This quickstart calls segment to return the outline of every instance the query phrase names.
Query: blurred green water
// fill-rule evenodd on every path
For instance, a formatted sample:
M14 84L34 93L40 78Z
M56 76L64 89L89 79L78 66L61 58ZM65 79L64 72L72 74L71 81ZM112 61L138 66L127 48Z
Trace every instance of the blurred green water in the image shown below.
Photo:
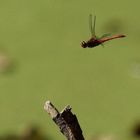
M59 1L42 0L38 1L28 0L6 0L8 1L0 0L0 50L10 57L15 64L15 69L9 74L0 73L0 112L1 116L0 123L1 124L0 131L1 135L10 132L20 133L28 123L38 123L46 130L46 134L50 135L55 139L64 139L56 127L43 109L44 102L48 99L55 103L61 110L66 104L70 104L78 117L86 138L89 138L95 134L99 133L116 135L121 139L129 139L129 131L135 120L139 119L140 115L139 107L140 77L140 57L139 53L140 49L139 44L140 44L139 35L140 37L139 1L129 1L123 0L113 1L109 0L101 2L96 0L76 1L61 0ZM105 48L99 47L92 49L81 49L80 42L89 38L90 34L88 24L88 16L91 12L97 15L96 33L100 35L107 32L119 33L123 33L128 36L123 39L111 41L105 44ZM92 108L92 112L88 108Z

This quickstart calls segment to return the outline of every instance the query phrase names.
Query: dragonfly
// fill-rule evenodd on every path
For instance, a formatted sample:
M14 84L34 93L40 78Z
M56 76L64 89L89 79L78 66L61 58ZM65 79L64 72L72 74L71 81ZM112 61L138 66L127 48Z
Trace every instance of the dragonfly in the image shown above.
M93 23L93 18L91 13L89 16L89 26L91 34L91 38L87 41L85 42L84 40L81 44L81 46L84 48L93 48L99 45L105 46L103 44L103 43L110 40L120 38L122 38L126 36L122 34L111 35L110 33L108 34L109 33L105 34L104 33L101 37L97 37L95 34L95 30L96 16L94 16L94 21Z

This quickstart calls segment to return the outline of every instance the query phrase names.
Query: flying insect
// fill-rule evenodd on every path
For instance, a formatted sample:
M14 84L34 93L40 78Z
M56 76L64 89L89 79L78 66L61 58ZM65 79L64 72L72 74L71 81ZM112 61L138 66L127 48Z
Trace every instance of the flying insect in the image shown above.
M87 41L85 42L84 40L81 44L81 46L84 48L93 48L99 45L102 45L103 47L103 43L110 40L120 38L122 38L126 36L122 34L113 35L109 34L105 34L98 38L95 34L95 30L96 16L94 16L94 23L92 23L92 18L93 20L91 13L89 16L89 26L91 33L91 38Z

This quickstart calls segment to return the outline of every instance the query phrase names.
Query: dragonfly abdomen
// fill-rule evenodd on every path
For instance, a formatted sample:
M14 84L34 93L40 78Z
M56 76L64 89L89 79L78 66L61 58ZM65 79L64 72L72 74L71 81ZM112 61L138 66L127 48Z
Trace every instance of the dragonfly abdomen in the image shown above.
M124 35L115 35L111 37L105 37L99 40L101 41L99 42L103 43L110 40L118 38L122 38L126 36Z

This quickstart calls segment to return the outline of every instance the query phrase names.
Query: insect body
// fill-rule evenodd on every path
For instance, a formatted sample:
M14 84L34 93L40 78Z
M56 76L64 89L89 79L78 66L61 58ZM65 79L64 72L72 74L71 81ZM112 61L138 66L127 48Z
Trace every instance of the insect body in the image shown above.
M84 40L81 44L81 46L84 48L91 48L95 47L99 45L103 45L104 42L114 39L119 38L125 37L125 35L122 35L122 34L110 36L110 34L105 34L99 38L96 37L95 32L95 28L96 16L94 16L94 23L92 26L92 15L90 15L89 18L89 25L92 37L91 35L91 39L86 42Z

